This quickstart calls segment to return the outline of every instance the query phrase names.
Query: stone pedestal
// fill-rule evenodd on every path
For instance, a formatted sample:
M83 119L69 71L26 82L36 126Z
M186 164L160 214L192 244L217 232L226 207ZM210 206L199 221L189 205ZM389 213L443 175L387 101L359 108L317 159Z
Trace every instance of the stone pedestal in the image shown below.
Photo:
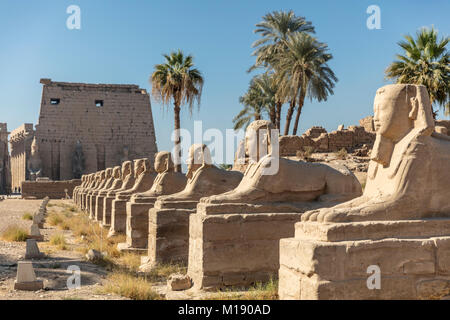
M108 196L104 197L103 202L102 226L105 227L109 227L111 226L112 206L112 202L113 202L115 198L115 194L114 196Z
M117 234L120 233L125 233L126 231L126 205L129 199L128 197L128 200L124 199L117 199L116 197L116 199L112 201L111 220L111 224L110 231L108 236L112 236Z
M209 289L227 286L246 286L261 281L268 281L271 277L276 278L279 267L279 240L288 236L293 236L295 223L300 220L301 214L297 213L267 213L206 215L201 213L197 210L196 214L190 215L189 232L189 253L188 274L193 280L195 289Z
M44 285L42 280L37 280L31 261L19 261L18 263L16 280L14 284L14 290L37 291L43 289Z
M90 195L89 194L88 201L89 206L88 209L90 219L95 220L95 213L96 201L97 193L95 192Z
M148 224L149 211L153 206L156 199L152 199L145 202L127 202L126 209L126 244L122 243L117 246L120 251L146 251L148 243L148 235L149 231Z
M103 221L103 208L104 200L105 196L101 195L99 195L95 197L95 208L94 213L95 211L94 219L99 222L102 223Z
M450 219L430 219L428 220L381 221L350 223L334 223L300 222L296 224L295 238L280 240L279 299L430 299L450 296ZM373 269L380 268L380 289L374 288L371 284L375 275Z
M148 252L148 256L142 258L141 270L144 271L149 268L158 263L178 263L187 264L189 251L189 216L195 213L197 201L183 201L164 203L157 201L154 208L150 209L149 213Z

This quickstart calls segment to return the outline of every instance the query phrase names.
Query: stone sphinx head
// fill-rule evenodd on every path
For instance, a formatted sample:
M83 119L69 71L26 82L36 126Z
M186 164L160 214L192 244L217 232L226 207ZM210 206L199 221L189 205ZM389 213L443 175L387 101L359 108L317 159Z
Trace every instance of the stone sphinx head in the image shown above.
M136 180L145 170L145 163L144 159L138 159L134 160L134 176Z
M112 175L114 179L120 179L121 177L121 167L119 166L117 166L113 168L113 172Z
M108 179L112 177L113 169L114 168L107 168L106 171L106 179Z
M190 180L194 174L200 167L211 166L212 162L210 152L208 148L205 144L193 144L189 149L189 157L187 161L188 166L188 170L186 176Z
M132 162L130 161L124 161L121 167L122 175L123 178L127 177L132 171Z
M398 84L394 84L385 86L377 90L376 96L374 102L374 116L373 120L377 136L372 153L371 159L385 166L389 166L394 146L398 142L411 133L414 136L424 135L429 136L434 130L434 122L429 97L425 86L420 85Z
M159 173L170 172L174 171L174 164L172 158L171 153L166 151L161 151L156 154L155 159L154 167L156 172L159 174Z
M275 130L275 126L271 122L267 120L256 120L250 124L247 128L245 136L245 152L246 156L250 158L251 162L257 162L266 155L271 153L272 149L271 148L272 142L271 144L270 138L271 130Z
M150 161L151 160L147 158L143 158L144 172L149 173L150 173L154 172L154 168Z

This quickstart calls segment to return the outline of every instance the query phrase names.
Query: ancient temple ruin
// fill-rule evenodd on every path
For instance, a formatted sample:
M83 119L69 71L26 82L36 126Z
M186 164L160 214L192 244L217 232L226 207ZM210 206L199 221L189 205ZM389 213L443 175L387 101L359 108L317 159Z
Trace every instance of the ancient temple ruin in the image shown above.
M127 160L147 157L153 159L157 149L150 99L147 91L136 85L95 84L55 82L50 79L41 79L43 88L39 120L35 127L31 124L25 124L11 132L11 162L12 190L19 190L22 181L40 178L47 178L55 181L62 180L79 179L82 175L118 165Z
M8 141L8 136L9 132L7 130L7 123L0 123L0 193L5 193L9 187L10 183L10 169Z

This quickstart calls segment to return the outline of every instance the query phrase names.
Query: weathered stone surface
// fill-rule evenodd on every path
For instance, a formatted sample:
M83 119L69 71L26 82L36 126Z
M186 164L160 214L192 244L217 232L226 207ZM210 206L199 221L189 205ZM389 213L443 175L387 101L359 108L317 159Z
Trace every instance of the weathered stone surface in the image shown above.
M149 210L148 255L148 260L151 265L158 263L168 263L173 262L184 263L188 263L189 241L189 215L195 213L195 209L198 201L201 197L222 193L233 189L238 185L242 178L242 173L235 171L228 171L220 169L212 165L209 149L205 145L195 144L189 149L188 170L187 174L188 180L186 186L183 191L171 195L167 195L158 197L153 208ZM147 269L144 265L141 269Z
M65 181L23 181L21 185L22 193L22 198L27 199L42 199L47 196L53 199L64 199L66 195L66 189L68 194L72 194L75 187L79 186L81 184L81 180L69 180Z
M172 274L169 278L167 282L168 288L168 290L175 291L187 290L188 289L192 286L192 282L189 276L181 274Z
M158 174L154 180L149 190L145 192L133 194L127 204L126 237L126 244L121 244L119 248L123 250L127 248L147 249L148 239L148 212L152 207L158 196L172 194L180 191L184 189L187 181L186 176L181 173L174 171L174 166L170 152L158 152L155 158L155 162L154 166L155 170Z

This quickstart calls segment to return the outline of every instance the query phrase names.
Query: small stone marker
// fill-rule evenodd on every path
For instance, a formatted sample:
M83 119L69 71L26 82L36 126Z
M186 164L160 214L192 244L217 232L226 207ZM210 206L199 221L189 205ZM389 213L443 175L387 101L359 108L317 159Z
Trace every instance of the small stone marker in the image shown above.
M26 242L26 250L25 259L40 259L44 257L44 254L40 252L37 243L35 239L28 239Z
M37 291L43 289L44 285L42 280L37 280L31 261L19 261L18 263L16 280L14 284L14 290Z

